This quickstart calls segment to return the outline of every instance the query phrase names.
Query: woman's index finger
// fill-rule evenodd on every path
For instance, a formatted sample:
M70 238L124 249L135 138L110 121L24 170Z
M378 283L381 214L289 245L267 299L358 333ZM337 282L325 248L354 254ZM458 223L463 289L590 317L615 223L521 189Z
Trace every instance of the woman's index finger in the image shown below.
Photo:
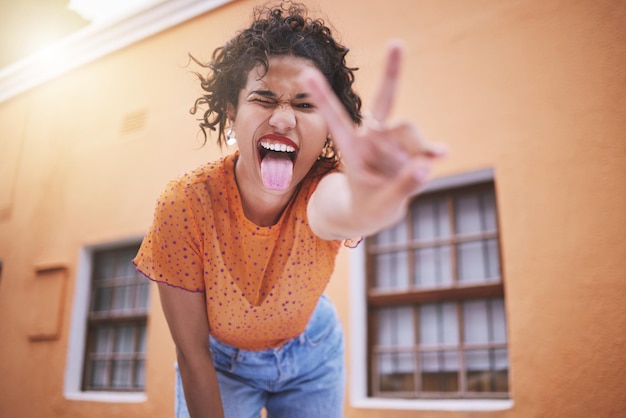
M334 141L344 154L349 151L349 146L355 129L354 124L343 105L329 85L325 78L319 70L311 68L306 70L303 75L305 84L308 88L312 99L316 107L325 119Z
M370 109L371 116L377 121L384 122L388 117L394 104L399 77L403 51L403 46L401 42L393 40L389 44L384 72Z

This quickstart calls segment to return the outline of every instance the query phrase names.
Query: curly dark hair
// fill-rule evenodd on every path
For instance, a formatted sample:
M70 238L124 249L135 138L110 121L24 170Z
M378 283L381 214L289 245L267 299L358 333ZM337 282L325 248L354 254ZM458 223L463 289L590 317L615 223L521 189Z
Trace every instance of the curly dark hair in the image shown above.
M270 57L278 55L289 55L310 59L324 75L352 119L357 125L361 120L361 99L352 89L355 68L347 67L345 57L349 50L333 38L331 30L322 19L314 19L307 16L307 9L303 4L287 1L274 6L255 6L253 23L224 45L214 50L211 61L206 65L189 56L195 63L209 70L209 74L205 76L198 74L204 94L195 101L190 113L195 114L200 107L209 107L202 115L200 124L206 144L208 129L212 131L218 130L217 144L221 146L225 143L225 130L227 122L227 103L238 106L238 94L245 85L249 71L259 65L268 70ZM321 158L336 165L338 161L338 156L331 141L328 139Z

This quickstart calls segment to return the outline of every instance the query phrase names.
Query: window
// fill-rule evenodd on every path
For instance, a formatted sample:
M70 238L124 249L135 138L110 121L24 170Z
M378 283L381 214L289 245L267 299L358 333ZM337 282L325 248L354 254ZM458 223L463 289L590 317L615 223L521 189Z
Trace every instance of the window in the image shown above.
M367 333L368 395L375 397L438 399L509 399L508 351L496 200L493 181L483 181L469 185L449 187L421 194L412 202L406 220L365 240L367 287Z
M145 382L146 328L148 311L149 281L139 274L131 262L138 250L138 246L134 245L120 248L94 251L91 272L91 292L87 321L87 334L85 348L85 358L83 370L82 389L86 391L143 391Z

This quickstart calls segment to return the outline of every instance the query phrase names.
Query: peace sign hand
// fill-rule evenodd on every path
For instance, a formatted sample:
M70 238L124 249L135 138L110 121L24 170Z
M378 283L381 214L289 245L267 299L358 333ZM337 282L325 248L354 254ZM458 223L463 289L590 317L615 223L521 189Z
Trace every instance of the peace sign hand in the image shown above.
M345 209L346 215L351 212L357 221L346 233L358 232L364 235L375 232L396 222L403 216L410 198L416 194L424 183L430 171L432 160L445 156L446 148L440 144L433 144L422 137L415 124L409 121L387 121L395 100L403 47L396 41L390 44L385 70L370 111L365 113L362 125L356 126L320 72L316 70L309 71L305 79L314 103L327 122L333 140L341 153L350 198Z

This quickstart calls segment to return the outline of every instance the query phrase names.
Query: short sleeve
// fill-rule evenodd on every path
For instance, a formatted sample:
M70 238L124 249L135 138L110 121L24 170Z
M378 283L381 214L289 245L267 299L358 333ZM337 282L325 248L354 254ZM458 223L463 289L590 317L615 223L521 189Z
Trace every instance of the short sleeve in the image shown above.
M193 189L183 182L170 182L157 201L153 222L144 239L137 255L133 261L139 271L151 280L194 292L204 292L201 234L194 220L194 212L191 207Z

